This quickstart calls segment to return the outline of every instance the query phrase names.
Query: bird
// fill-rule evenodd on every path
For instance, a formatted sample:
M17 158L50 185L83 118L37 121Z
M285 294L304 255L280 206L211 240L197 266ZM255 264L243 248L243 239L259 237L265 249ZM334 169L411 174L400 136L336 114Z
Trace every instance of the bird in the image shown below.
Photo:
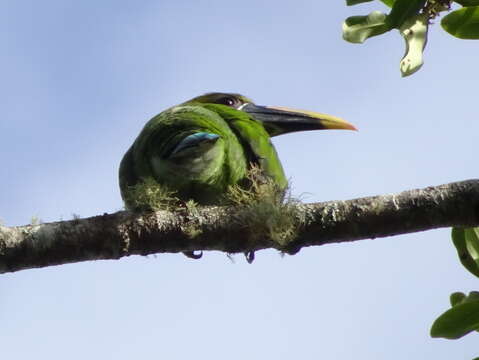
M128 194L130 189L148 179L175 191L176 197L182 201L192 200L200 205L220 205L224 202L225 194L231 185L248 186L248 172L253 167L259 168L263 176L271 180L281 189L287 188L287 180L281 162L270 138L284 134L301 131L330 129L357 130L355 126L341 118L320 113L277 106L257 106L251 99L236 93L211 92L194 98L165 110L148 121L121 161L119 171L119 180L121 193L126 209L135 210L135 203Z

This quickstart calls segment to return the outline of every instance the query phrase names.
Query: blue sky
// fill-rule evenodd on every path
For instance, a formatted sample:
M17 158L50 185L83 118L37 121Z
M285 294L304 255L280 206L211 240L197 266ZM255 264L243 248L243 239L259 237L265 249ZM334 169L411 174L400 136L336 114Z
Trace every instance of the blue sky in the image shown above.
M364 14L383 6L373 3L347 8L343 2L308 0L286 1L135 1L5 0L0 3L0 96L3 100L0 134L2 174L0 181L0 217L5 225L23 225L35 216L46 222L117 211L122 208L117 181L118 162L148 119L168 107L208 91L232 91L242 93L265 105L280 105L320 111L343 117L358 126L360 132L330 131L289 134L273 139L295 193L309 202L352 198L434 185L477 177L477 43L452 38L436 25L431 28L424 68L410 78L400 78L399 63L405 45L397 32L369 40L363 45L351 45L340 38L341 21L351 14ZM252 266L237 255L233 264L223 253L207 253L197 262L180 255L163 255L84 263L18 272L0 276L0 341L4 358L27 359L93 358L238 359L250 358L301 359L445 359L478 357L477 333L455 342L428 338L431 321L447 307L450 292L477 290L477 281L460 266L450 240L448 229L382 239L304 249L298 255L281 257L275 251L259 251Z

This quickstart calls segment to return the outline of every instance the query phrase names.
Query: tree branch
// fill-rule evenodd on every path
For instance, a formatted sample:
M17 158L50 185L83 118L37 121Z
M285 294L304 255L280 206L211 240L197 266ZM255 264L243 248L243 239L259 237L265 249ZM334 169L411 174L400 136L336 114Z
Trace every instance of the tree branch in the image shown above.
M269 248L274 248L291 253L299 251L302 247L396 235L444 227L467 227L479 225L479 180L470 180L392 194L341 201L295 205L302 224L297 237L285 247L266 237L253 236L253 231L237 221L238 208L224 207L201 207L193 213L185 208L174 212L161 211L147 214L136 214L125 211L82 219L16 227L0 227L0 273L11 272L24 269L99 259L115 259L131 255L146 255L154 253L171 253L201 250L217 250L230 253L254 251Z

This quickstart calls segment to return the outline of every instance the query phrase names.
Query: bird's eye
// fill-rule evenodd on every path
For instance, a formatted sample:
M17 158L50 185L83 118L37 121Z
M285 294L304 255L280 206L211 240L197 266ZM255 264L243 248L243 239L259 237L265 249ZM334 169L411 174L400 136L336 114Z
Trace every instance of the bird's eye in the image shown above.
M232 97L225 97L220 99L219 98L218 103L221 104L228 106L233 107L235 107L237 104L238 106L238 100Z

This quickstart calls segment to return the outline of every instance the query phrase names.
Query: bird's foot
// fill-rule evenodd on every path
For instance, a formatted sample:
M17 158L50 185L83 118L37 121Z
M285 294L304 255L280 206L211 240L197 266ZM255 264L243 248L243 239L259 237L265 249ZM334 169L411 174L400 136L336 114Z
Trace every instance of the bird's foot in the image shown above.
M203 251L199 251L198 253L195 253L195 251L186 251L182 253L189 258L191 258L197 260L203 257Z
M283 247L279 249L283 254L294 255L298 253L301 250L302 246L298 244L293 241L284 247Z
M255 252L253 251L247 251L249 252L245 252L244 254L247 262L250 264L254 261L255 257Z

